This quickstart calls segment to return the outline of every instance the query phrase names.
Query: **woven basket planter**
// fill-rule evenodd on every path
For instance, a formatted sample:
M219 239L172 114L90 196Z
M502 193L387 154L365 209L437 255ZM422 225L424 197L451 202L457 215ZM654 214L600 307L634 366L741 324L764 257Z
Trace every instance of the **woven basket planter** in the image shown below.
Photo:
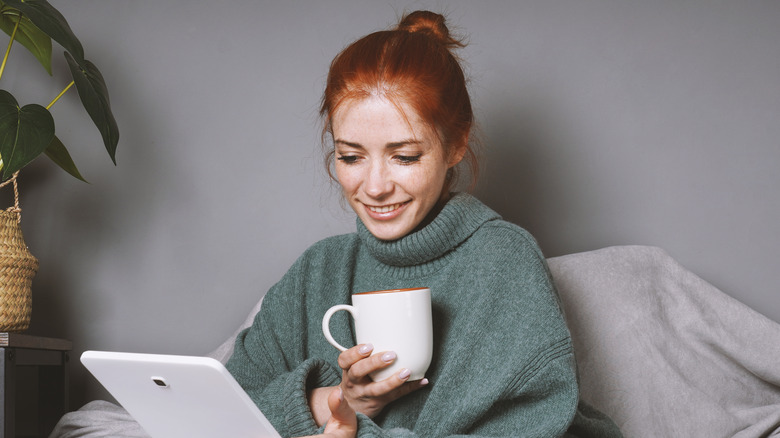
M20 225L20 213L17 196L17 206L0 212L0 332L13 332L26 330L29 326L32 308L32 297L31 284L39 266L38 261L29 251L25 243ZM16 182L14 177L14 187Z

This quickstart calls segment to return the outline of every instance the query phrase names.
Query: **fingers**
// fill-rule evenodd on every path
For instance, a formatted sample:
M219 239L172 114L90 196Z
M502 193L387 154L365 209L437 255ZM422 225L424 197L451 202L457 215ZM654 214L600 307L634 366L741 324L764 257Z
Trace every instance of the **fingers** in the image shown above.
M395 352L381 352L364 358L352 364L349 369L344 369L348 377L352 381L359 381L369 379L371 374L389 366L398 358Z
M366 388L365 395L371 397L382 397L390 400L394 400L417 390L427 385L429 380L425 379L410 382L408 381L410 373L408 369L402 369L397 373Z
M402 369L393 375L381 381L373 381L368 375L364 380L355 382L343 377L341 386L343 390L347 391L350 403L357 401L359 405L354 407L359 411L365 413L361 408L367 407L369 411L380 409L386 404L427 385L429 380L425 379L409 382L410 373L408 369Z
M374 381L370 378L371 374L389 366L397 359L396 353L391 351L373 354L373 344L361 344L347 350L339 355L338 361L339 365L343 370L343 380L345 380L350 384L360 384L364 385ZM375 393L365 395L374 396L389 392L394 389L404 384L409 378L411 373L405 368L398 371L395 375L374 384L376 388ZM423 386L427 383L427 379L422 380Z
M370 378L371 374L390 365L397 359L397 354L391 351L374 354L374 349L372 344L362 344L351 348L340 354L338 360L339 367L343 369L345 378L354 383L362 382ZM408 375L402 377L402 381L407 379Z
M386 379L376 382L371 378L371 374L388 366L395 362L397 355L393 352L380 352L375 355L371 344L362 344L347 350L339 355L338 364L343 369L342 380L340 386L343 392L343 396L353 409L372 418L380 412L389 403L411 392L418 390L427 384L427 380L408 382L411 374L408 369L402 369Z
M362 344L351 348L341 353L338 358L339 367L344 370L348 370L356 363L370 356L373 351L373 344Z

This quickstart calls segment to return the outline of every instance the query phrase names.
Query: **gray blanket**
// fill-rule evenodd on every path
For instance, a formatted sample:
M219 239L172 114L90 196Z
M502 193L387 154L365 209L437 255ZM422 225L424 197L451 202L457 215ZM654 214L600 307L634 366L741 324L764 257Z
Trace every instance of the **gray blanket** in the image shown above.
M613 247L597 251L554 258L549 261L555 282L559 289L573 337L581 377L582 397L614 419L627 437L780 437L780 326L723 293L685 269L660 249L645 247Z
M559 291L572 333L579 367L583 399L612 417L627 437L780 437L780 326L718 290L682 267L661 249L639 246L621 246L549 259L550 268ZM61 419L50 438L101 437L146 437L141 428L120 408L106 402L93 402ZM225 362L231 353L233 340L240 329L250 324L259 306L259 302L234 335L209 355Z

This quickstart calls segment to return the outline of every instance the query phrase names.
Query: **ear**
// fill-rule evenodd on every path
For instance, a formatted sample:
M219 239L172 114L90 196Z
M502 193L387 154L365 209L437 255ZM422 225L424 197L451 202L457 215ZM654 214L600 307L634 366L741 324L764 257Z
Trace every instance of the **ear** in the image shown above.
M448 164L449 168L453 167L460 163L464 157L468 149L468 134L455 146L454 144L450 154L450 158Z

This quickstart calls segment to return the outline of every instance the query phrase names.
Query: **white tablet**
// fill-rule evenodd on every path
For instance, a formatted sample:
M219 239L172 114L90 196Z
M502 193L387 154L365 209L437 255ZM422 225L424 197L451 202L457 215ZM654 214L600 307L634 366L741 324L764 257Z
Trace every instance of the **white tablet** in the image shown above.
M280 436L254 403L220 362L213 358L95 351L85 351L81 357L81 362L144 429L153 438L211 438L215 437L248 438L280 438Z

